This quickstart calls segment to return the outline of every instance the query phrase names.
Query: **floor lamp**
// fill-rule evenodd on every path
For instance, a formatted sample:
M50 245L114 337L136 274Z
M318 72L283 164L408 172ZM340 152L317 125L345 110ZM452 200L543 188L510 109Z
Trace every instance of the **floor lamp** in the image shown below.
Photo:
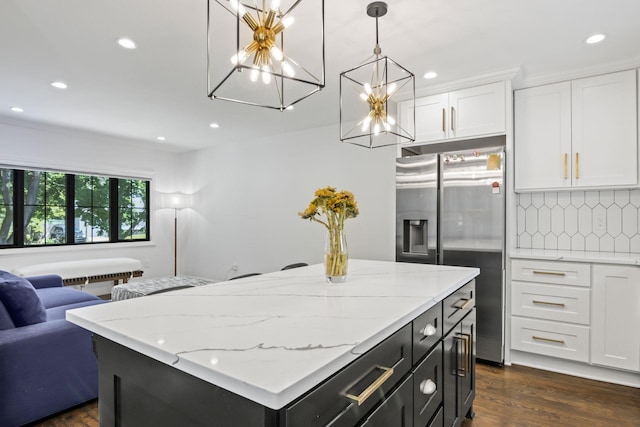
M174 210L174 276L177 276L177 247L178 243L177 234L177 214L178 210L190 207L191 203L191 199L190 195L182 193L166 193L162 195L161 202L161 208L170 208Z

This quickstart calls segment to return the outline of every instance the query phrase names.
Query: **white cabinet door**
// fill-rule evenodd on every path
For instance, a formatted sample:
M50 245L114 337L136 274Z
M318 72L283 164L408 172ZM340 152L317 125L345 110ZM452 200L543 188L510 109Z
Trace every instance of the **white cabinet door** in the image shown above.
M531 190L553 188L567 188L571 186L571 87L569 82L560 83L515 91L515 190Z
M600 365L640 372L640 334L638 330L640 323L640 268L603 265L593 265L592 295L591 344L591 363Z
M636 88L636 70L625 71L572 81L572 113L573 187L582 187L637 185L637 172L638 168Z
M505 106L505 82L499 82L491 84L455 91L449 93L449 138L459 138L505 132L506 127Z
M447 131L448 125L446 112L448 107L448 94L434 95L415 99L415 122L416 142L428 142L442 140L448 137ZM401 123L404 128L409 124L413 114L412 105L408 104L402 111Z

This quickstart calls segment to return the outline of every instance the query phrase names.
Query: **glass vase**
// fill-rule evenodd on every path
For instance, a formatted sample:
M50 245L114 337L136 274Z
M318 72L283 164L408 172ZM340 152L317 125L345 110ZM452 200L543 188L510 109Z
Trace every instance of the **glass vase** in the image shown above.
M329 283L341 283L345 282L347 274L348 259L348 255L346 237L344 231L341 229L331 229L327 234L325 248L324 262L326 278Z

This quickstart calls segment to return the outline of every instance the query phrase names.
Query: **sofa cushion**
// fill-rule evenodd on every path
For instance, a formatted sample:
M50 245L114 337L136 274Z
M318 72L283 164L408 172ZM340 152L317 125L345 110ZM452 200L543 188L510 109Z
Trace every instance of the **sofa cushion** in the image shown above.
M46 310L47 316L47 321L57 320L66 318L66 311L69 310L89 306L95 305L108 302L108 301L97 298L94 300L90 300L56 307L50 308Z
M15 326L11 317L1 301L0 304L0 330L12 329L16 327Z
M26 326L32 324L43 322L47 320L47 315L44 306L40 300L33 285L27 280L4 271L0 271L0 301L2 302L16 327Z
M36 293L46 309L86 301L99 299L98 297L76 289L66 287L68 288L48 288L36 289Z

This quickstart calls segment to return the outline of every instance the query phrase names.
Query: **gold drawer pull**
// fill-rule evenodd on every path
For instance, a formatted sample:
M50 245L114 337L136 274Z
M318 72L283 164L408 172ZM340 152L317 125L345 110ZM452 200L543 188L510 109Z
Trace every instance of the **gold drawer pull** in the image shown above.
M535 336L532 336L533 339L536 340L551 342L561 344L565 344L565 342L564 340L560 340L547 338Z
M563 170L564 170L563 176L565 180L568 179L568 155L566 152L564 155L564 166Z
M533 270L533 274L548 275L552 275L559 276L563 277L566 276L566 273L562 272L541 271L539 271Z
M463 310L467 309L473 302L474 300L471 298L468 299L462 298L453 305L455 308ZM462 303L462 304L459 303L463 302Z
M552 306L565 307L565 304L563 303L559 303L543 301L533 300L533 304L552 305Z
M445 122L446 109L444 108L442 108L442 131L445 132L446 132L446 120Z
M357 396L350 394L346 394L346 397L356 402L359 406L367 400L377 389L381 387L384 382L390 377L392 376L394 372L393 368L389 368L381 366L375 367L384 371L379 377Z
M579 179L580 175L579 164L579 154L580 153L576 152L575 157L576 162L575 169L575 178L578 179Z

